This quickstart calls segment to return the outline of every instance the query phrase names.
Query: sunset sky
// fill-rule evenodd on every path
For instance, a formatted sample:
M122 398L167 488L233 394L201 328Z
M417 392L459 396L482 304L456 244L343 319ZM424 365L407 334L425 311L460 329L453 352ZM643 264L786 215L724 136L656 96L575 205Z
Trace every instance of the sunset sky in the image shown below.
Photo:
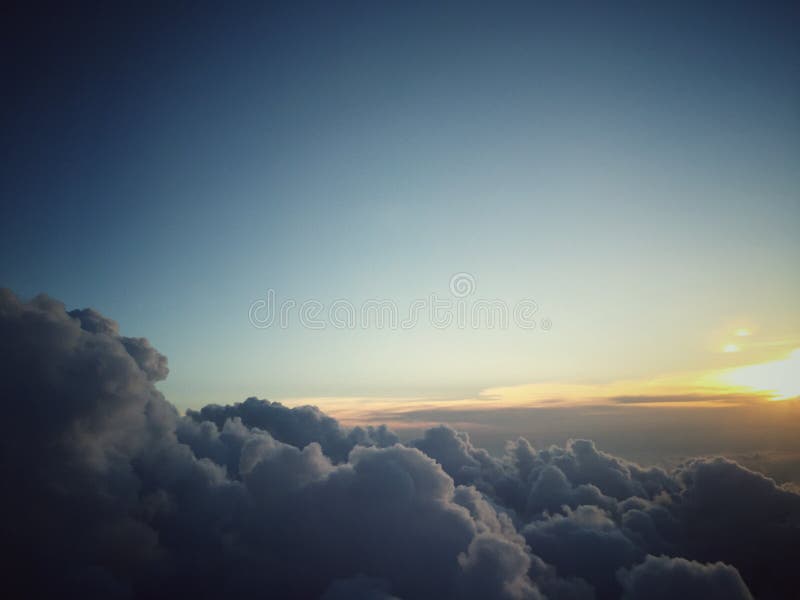
M73 307L91 306L116 318L126 333L145 336L170 359L170 377L159 386L180 409L257 397L325 406L346 420L395 419L397 411L559 405L624 404L618 398L645 397L699 408L798 396L800 300L800 137L797 16L789 7L664 5L644 7L632 2L603 12L556 6L465 4L454 10L374 6L178 11L163 11L155 20L135 12L57 16L32 23L38 38L15 49L14 118L6 122L5 145L15 150L4 163L0 272L4 284L27 298L43 290ZM449 283L462 272L475 284L463 301L498 300L512 307L523 298L536 302L535 328L434 327L426 318L407 329L368 327L307 329L294 318L285 327L255 328L248 317L250 306L273 290L278 300L362 303L388 299L405 315L415 299L453 298Z
M9 597L97 600L252 600L785 600L800 597L800 78L800 1L598 1L235 0L10 2L0 12L0 136L0 459L3 586Z

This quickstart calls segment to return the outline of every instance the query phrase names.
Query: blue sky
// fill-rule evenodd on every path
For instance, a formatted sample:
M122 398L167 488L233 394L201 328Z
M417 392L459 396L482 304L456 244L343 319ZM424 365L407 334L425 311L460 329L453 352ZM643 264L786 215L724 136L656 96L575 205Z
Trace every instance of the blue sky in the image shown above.
M546 381L601 382L774 359L800 337L798 262L800 258L800 107L798 13L788 5L739 2L720 11L680 2L657 8L636 5L454 4L440 7L401 3L371 5L171 9L160 14L76 12L30 18L30 41L6 61L14 85L4 101L4 136L9 155L3 164L0 228L0 282L26 297L44 291L75 307L92 306L118 320L125 334L146 336L170 358L171 376L161 387L179 407L260 397L383 396L464 398L490 388ZM248 321L248 305L273 288L282 299L391 299L402 306L433 292L446 294L453 273L472 273L480 297L535 300L554 327L549 331L436 330L424 324L409 331L256 330ZM758 330L763 347L731 358L713 351L724 341L718 332L745 323Z

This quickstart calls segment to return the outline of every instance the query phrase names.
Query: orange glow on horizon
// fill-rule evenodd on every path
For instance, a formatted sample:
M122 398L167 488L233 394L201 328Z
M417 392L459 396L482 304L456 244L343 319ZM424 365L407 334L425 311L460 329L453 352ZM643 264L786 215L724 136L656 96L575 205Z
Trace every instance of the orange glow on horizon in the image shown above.
M349 425L386 422L397 428L420 426L421 421L414 419L404 420L404 415L437 411L477 411L519 408L554 409L595 406L613 406L621 409L646 407L668 409L710 408L721 409L800 397L800 348L796 348L786 356L759 363L713 370L666 374L658 376L606 382L575 383L552 381L487 388L471 397L316 397L280 399L286 406L315 405ZM431 414L426 419L437 418Z

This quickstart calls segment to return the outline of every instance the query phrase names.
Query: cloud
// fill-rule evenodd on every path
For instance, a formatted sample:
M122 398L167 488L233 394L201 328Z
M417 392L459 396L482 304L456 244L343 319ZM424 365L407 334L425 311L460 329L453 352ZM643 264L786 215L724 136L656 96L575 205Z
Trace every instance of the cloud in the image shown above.
M624 591L623 600L671 600L675 598L686 600L751 600L752 596L735 568L720 562L706 565L680 558L675 558L648 556L644 562L629 571L625 570L621 571L620 576Z
M619 568L636 563L644 557L642 551L609 516L606 512L595 506L583 505L574 510L565 507L565 514L548 515L543 519L534 521L525 526L522 531L526 541L539 557L549 564L557 565L559 574L582 578L592 585L601 597L615 597L617 589L615 574Z
M279 403L259 400L253 397L230 406L208 405L197 411L188 411L188 416L198 423L211 422L221 429L228 420L238 418L246 427L263 429L280 441L302 448L314 441L319 443L327 455L338 461L346 460L349 451L356 445L375 445L383 447L389 446L399 441L398 437L384 426L372 427L356 427L347 431L334 419L326 415L314 406L304 406L293 408L288 408Z
M672 472L644 467L601 451L588 439L536 450L524 437L508 443L501 457L474 446L468 434L441 425L402 445L387 427L347 428L314 407L290 408L253 397L232 406L210 405L181 417L153 384L167 375L167 360L144 339L121 336L116 323L89 309L67 312L61 303L42 295L26 303L6 290L0 291L0 395L5 417L0 468L8 489L1 499L3 540L15 552L7 564L7 584L31 594L116 598L206 597L263 595L300 598L485 598L574 599L665 596L747 598L787 598L800 584L794 565L800 546L800 495L726 458L690 459Z
M388 591L390 587L389 583L383 580L361 576L348 579L335 580L323 595L321 600L398 600L396 596L392 596Z
M703 394L659 395L638 395L618 396L609 398L610 402L625 405L654 405L696 407L704 407L709 408L713 407L724 408L728 406L736 406L751 400L750 396L741 393L715 394Z

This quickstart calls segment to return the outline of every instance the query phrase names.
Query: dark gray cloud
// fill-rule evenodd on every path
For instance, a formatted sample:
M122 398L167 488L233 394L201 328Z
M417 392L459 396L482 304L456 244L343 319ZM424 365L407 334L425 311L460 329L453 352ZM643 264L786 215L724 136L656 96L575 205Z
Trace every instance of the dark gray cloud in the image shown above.
M359 576L349 579L335 580L323 595L321 600L398 600L396 596L391 595L388 591L390 588L390 584L384 580Z
M629 570L622 570L619 575L624 591L623 600L671 600L678 598L685 600L751 600L752 596L736 569L722 563L705 564L680 558L675 558L648 556L644 562Z
M583 505L574 510L565 507L565 514L554 514L528 524L521 530L527 542L544 561L557 566L559 574L584 578L603 597L613 597L617 590L615 573L619 568L636 563L643 558L642 550L634 543L605 511L594 506Z
M7 291L0 291L0 395L6 417L1 469L9 490L2 497L4 543L14 551L6 569L8 583L32 596L59 595L112 598L210 597L263 595L287 598L522 598L575 599L686 597L750 598L778 598L794 596L800 582L794 568L800 546L800 494L725 458L690 459L672 472L640 466L599 450L587 439L536 450L525 438L508 442L504 455L494 456L473 444L469 436L442 425L403 445L386 427L348 429L314 407L290 408L253 397L233 406L211 405L182 417L153 385L167 374L167 361L144 339L120 336L118 325L91 309L67 312L60 303L43 295L25 303Z
M221 428L231 419L238 418L246 427L264 430L280 441L302 448L314 441L321 445L326 455L338 462L346 459L349 452L356 445L373 445L385 447L395 444L399 441L398 437L383 425L376 427L356 427L347 431L334 419L326 415L316 407L308 406L288 408L277 402L270 402L251 397L240 403L226 406L208 405L197 411L190 410L186 414L197 423L210 422Z

